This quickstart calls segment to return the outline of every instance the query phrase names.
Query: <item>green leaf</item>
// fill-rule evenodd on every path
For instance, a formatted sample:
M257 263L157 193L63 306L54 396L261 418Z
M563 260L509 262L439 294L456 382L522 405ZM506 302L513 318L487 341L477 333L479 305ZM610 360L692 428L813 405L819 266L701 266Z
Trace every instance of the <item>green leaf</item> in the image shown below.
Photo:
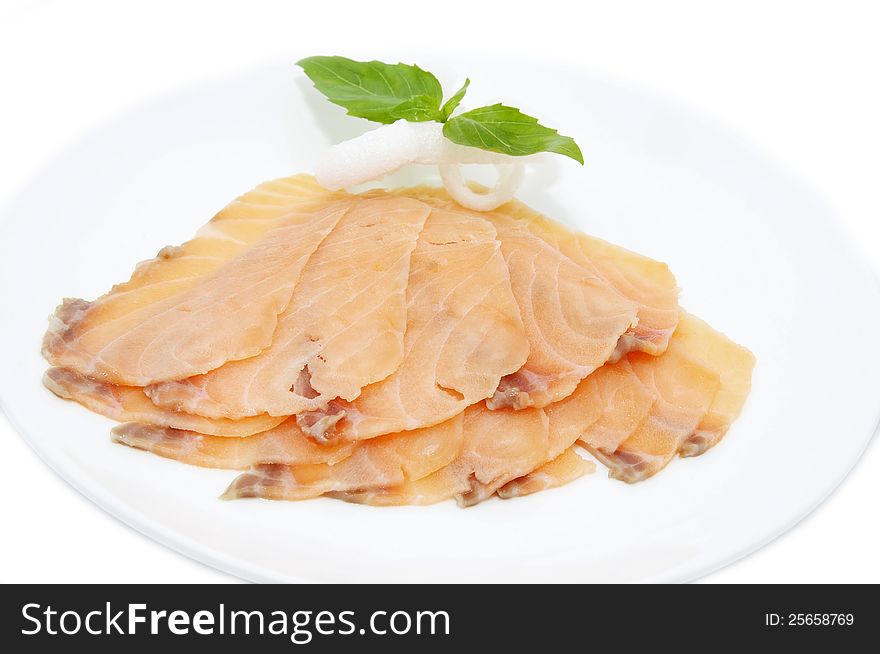
M323 94L332 102L345 108L350 115L381 123L391 123L401 118L412 121L439 120L441 116L442 88L436 76L413 65L399 64L387 64L379 61L359 62L336 56L316 56L303 59L298 62L317 90Z
M519 109L498 104L469 111L449 119L444 125L443 134L452 141L458 144L514 156L521 156L543 152L552 152L567 156L583 164L583 156L578 146L572 138L558 134L556 130L540 125L537 119L522 113Z
M467 77L463 85L441 108L442 118L442 122L446 122L464 97L470 83L469 77L468 79Z
M389 116L394 120L403 119L412 122L437 121L442 123L443 117L441 111L437 107L434 99L427 96L417 96L399 104L389 110Z

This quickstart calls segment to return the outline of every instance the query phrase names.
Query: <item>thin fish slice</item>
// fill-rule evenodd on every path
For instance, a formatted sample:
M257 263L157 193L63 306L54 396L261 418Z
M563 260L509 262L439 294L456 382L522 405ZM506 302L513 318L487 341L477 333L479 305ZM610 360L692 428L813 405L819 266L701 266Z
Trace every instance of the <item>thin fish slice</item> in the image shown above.
M624 297L593 273L576 264L536 236L519 222L496 216L492 221L497 230L510 272L511 282L529 339L530 351L528 359L522 369L504 378L487 405L492 409L511 407L518 409L528 406L543 407L563 399L572 393L579 383L615 355L620 338L636 326L637 305Z
M629 351L642 351L656 356L664 352L679 320L678 289L675 278L667 265L599 239L570 229L558 222L550 219L520 202L513 200L493 212L519 221L546 242L578 264L598 275L623 295L638 304L638 325L622 338L617 351L617 358Z
M543 409L549 420L548 447L544 463L522 478L524 487L539 490L540 484L559 485L576 473L584 474L592 464L578 463L572 449L579 440L607 447L612 452L632 434L654 404L655 394L646 387L632 369L627 360L623 359L615 364L607 364L582 381L570 396ZM517 484L517 479L504 485L512 497ZM545 469L546 474L534 474ZM559 483L550 483L556 478Z
M587 446L609 452L614 452L636 429L649 413L657 396L637 375L630 364L627 357L614 364L608 364L586 379L574 394L559 404L548 407L548 412L560 421L575 424L580 431L577 439ZM589 416L597 416L595 420L584 420Z
M354 402L331 401L325 409L301 413L297 417L304 430L319 439L336 438L356 440L438 424L460 413L467 407L492 395L503 376L519 369L528 355L528 342L511 288L508 273L493 226L474 213L434 208L430 213L411 259L408 295L407 325L404 340L404 359L399 369L383 381L367 386Z
M204 373L229 361L256 355L270 343L279 314L285 309L302 270L310 256L347 210L348 203L341 201L321 210L288 216L282 225L270 229L262 239L200 279L186 290L156 301L142 304L108 318L91 309L104 303L103 297L92 304L79 300L66 300L56 312L44 341L44 355L54 365L68 368L87 376L122 385L137 386Z
M594 473L596 467L594 462L586 460L578 454L575 447L570 447L557 457L529 473L507 483L499 489L496 494L502 499L511 499L564 485L586 474Z
M280 316L271 345L256 356L227 364L204 375L148 387L147 394L160 406L212 417L238 418L265 413L282 417L318 407L337 397L352 401L364 386L384 379L398 367L403 356L403 335L406 323L406 293L410 256L430 209L423 203L409 199L375 194L371 197L354 199L350 209L314 253L302 273L289 305Z
M424 478L452 461L461 449L463 418L459 415L449 421L423 429L387 435L358 443L348 443L354 450L349 457L334 464L298 465L262 465L236 478L223 495L224 500L255 497L282 500L298 500L316 497L326 494L378 487L394 486Z
M614 364L607 364L579 383L574 392L562 400L543 408L547 421L547 446L540 459L535 451L534 468L526 476L551 464L573 448L576 442L587 434L594 434L608 442L616 437L622 441L629 436L654 403L655 396L647 390L625 361ZM494 482L472 483L469 495L462 495L462 504L480 502L509 484L513 484L519 475L499 476ZM573 460L566 463L571 473L580 468L585 472L592 465L574 466ZM559 471L564 470L560 461Z
M59 397L73 400L95 412L121 422L142 422L160 426L189 430L221 437L239 437L248 436L273 428L285 419L263 414L239 420L205 418L198 415L168 411L155 406L145 394L142 387L120 386L101 382L63 368L53 367L46 371L43 380L44 385Z
M700 422L695 431L686 439L679 452L682 457L698 456L714 446L724 437L732 423L740 414L750 390L752 374L756 362L755 357L749 350L737 344L695 316L688 314L683 317L676 333L676 338L680 339L688 353L720 377L720 386L707 413Z
M211 273L261 239L273 228L283 224L292 214L313 211L332 201L344 198L343 194L330 193L318 185L312 176L298 175L292 177L265 182L231 202L198 231L193 239L179 246L164 247L155 258L139 263L128 281L115 285L109 293L90 303L81 300L76 303L84 308L86 304L88 313L83 319L95 324L111 322L147 305L153 304L195 286L204 276Z
M291 465L326 464L336 463L350 456L356 444L346 442L330 445L319 445L302 433L291 418L272 429L242 438L226 438L189 431L138 423L128 423L115 427L112 432L114 442L154 453L160 456L196 466L230 469L247 469L257 465L271 463Z
M514 200L485 215L491 220L514 220L582 267L600 277L624 296L638 304L638 324L621 337L612 362L629 351L641 351L655 355L663 353L677 325L679 316L678 299L679 290L674 277L666 264L572 229L539 213L521 202ZM420 187L416 189L405 189L400 193L410 193L427 201L453 203L444 189Z
M646 479L654 475L669 463L689 437L694 433L709 410L720 387L719 376L691 356L686 345L673 336L664 355L654 357L641 353L631 353L628 358L633 369L643 383L655 393L656 398L648 414L629 437L612 454L595 447L588 448L608 468L610 477L631 483Z
M377 506L429 505L453 498L468 491L471 483L457 474L456 470L447 465L434 473L418 480L408 481L395 486L369 488L325 493L327 497L352 503Z
M469 489L454 496L461 507L472 506L492 496L496 490L512 479L525 474L546 462L554 438L548 416L542 409L532 408L517 410L490 410L481 404L468 409L465 413L465 447L453 465L459 476L469 481Z
M656 357L634 352L618 363L605 366L582 382L570 396L539 411L546 426L543 439L531 440L531 446L522 447L537 430L525 428L526 422L513 422L513 418L526 417L525 411L486 411L474 406L466 412L465 447L456 462L426 478L394 487L365 488L358 491L333 494L340 499L377 505L426 504L454 497L465 507L488 498L493 492L511 497L559 485L588 471L593 465L581 459L571 447L580 438L605 463L611 466L611 475L632 482L659 471L674 455L682 442L701 424L719 390L719 376L691 357L693 342L686 327L681 335L673 338L665 354ZM598 448L610 448L611 455ZM496 421L507 418L507 425Z
M426 478L392 487L365 488L355 492L337 493L332 496L348 501L377 505L428 504L454 498L462 506L471 506L488 498L500 489L530 474L564 455L585 431L600 423L606 423L608 429L628 419L608 418L606 412L627 413L635 406L642 407L643 399L634 402L631 391L620 391L619 373L607 373L606 368L617 368L621 363L604 367L580 383L574 393L565 399L542 409L535 408L490 410L481 404L470 407L465 413L465 444L462 452L454 463ZM592 466L587 462L576 467L569 460L566 467L572 472L579 469L585 473ZM652 405L654 396L650 393L645 411ZM522 482L529 486L536 482Z
M464 438L461 450L455 460L432 474L417 480L409 480L396 486L380 484L346 492L334 492L330 496L347 501L376 505L429 504L452 498L462 507L471 506L490 497L495 491L509 481L527 474L546 461L550 445L550 423L543 409L531 408L520 410L489 410L482 403L469 407L464 413Z
M487 405L491 410L509 407L520 409L530 406L543 407L563 399L573 392L579 382L617 354L621 338L636 328L638 305L625 297L602 279L593 266L586 267L576 263L533 231L528 221L496 211L482 214L495 226L509 271L511 283L529 340L529 357L521 369L503 378ZM452 204L440 189L419 188L403 190L443 208Z
M169 246L162 249L155 258L139 263L128 281L115 285L111 291L94 302L72 299L65 301L67 307L59 317L62 324L56 324L56 330L50 328L45 345L48 350L47 359L53 350L64 345L54 341L55 331L64 329L63 324L72 320L77 311L83 313L80 320L95 324L112 322L140 309L192 288L202 279L264 237L271 229L284 223L293 213L313 211L334 200L343 199L343 195L330 193L318 185L312 176L299 175L263 183L230 203L196 233L194 238L179 246Z

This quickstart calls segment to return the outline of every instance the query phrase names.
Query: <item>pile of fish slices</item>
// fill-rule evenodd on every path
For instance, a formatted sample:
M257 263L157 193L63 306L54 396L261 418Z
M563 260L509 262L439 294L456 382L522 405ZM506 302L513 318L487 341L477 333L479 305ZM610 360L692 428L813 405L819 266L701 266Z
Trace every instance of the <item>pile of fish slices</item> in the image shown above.
M460 207L440 189L417 188L352 195L324 190L308 175L269 181L233 201L187 242L138 265L130 279L92 302L66 298L51 317L42 352L51 365L43 380L51 391L121 423L112 430L114 441L192 465L241 470L222 497L296 500L324 496L374 505L426 504L452 498L464 507L494 496L512 498L564 484L596 469L592 458L608 467L610 477L631 483L650 478L677 456L697 456L719 442L741 410L750 388L754 355L678 306L677 283L666 265L570 229L515 201L481 214Z

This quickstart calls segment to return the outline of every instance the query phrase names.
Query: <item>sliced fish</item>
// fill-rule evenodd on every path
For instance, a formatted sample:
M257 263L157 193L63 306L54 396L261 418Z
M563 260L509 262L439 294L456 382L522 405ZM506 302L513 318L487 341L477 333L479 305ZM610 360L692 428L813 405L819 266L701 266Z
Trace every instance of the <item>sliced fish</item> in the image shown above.
M120 422L142 422L164 427L170 427L223 437L237 437L248 436L273 428L285 419L262 414L238 420L206 418L202 416L180 412L168 411L155 406L146 395L142 387L120 386L98 381L64 368L52 367L44 375L43 384L59 397L73 400L95 412Z
M215 235L226 219L210 222L210 231L179 249L165 250L153 261L139 266L130 282L117 287L93 302L67 298L57 309L44 340L43 354L53 365L68 368L86 376L121 385L138 386L205 373L228 361L254 356L270 344L278 316L287 306L298 278L309 257L345 213L350 201L340 200L314 210L290 208L255 242L243 248ZM299 187L291 187L292 201L302 197ZM208 263L201 263L201 257L211 258Z
M351 206L314 253L300 276L289 305L281 315L270 346L254 357L231 362L208 373L180 381L165 382L147 388L148 395L160 406L212 417L237 418L265 413L283 417L319 407L336 398L355 400L363 387L384 379L398 368L403 357L404 332L406 325L406 293L411 253L430 209L426 204L410 199L377 194L353 200Z
M294 420L289 419L276 427L257 434L241 438L218 437L190 431L139 423L128 423L117 426L112 430L114 442L154 453L160 456L196 466L230 469L247 469L262 464L308 465L317 464L333 464L350 456L356 444L347 442L329 445L320 445L305 436L297 427Z
M323 496L376 505L427 504L451 498L468 507L494 496L512 498L559 486L595 470L581 454L583 447L609 468L609 476L631 483L652 477L677 456L698 456L719 442L742 410L751 385L755 356L679 307L676 281L664 264L568 229L515 201L485 214L463 209L438 188L352 194L325 192L307 175L264 183L228 205L189 241L138 265L131 278L93 302L68 298L57 308L44 339L42 352L52 365L43 381L52 392L123 423L112 430L115 442L189 464L242 471L222 497L298 500Z
M468 408L464 413L464 437L460 453L451 463L431 474L416 480L408 480L396 486L382 485L362 488L358 490L333 492L330 496L347 501L376 505L429 504L453 498L462 506L471 506L484 500L509 481L527 474L546 461L550 445L550 422L544 411L539 408L490 410L482 403Z
M495 210L483 214L496 229L510 274L511 284L529 340L529 357L521 369L503 378L487 405L491 409L508 408L521 409L529 406L542 407L560 400L572 393L580 381L611 359L618 357L621 340L626 334L632 335L637 326L638 304L624 296L602 278L592 264L586 266L574 261L542 237L531 225L532 220ZM406 190L438 207L456 206L441 189L425 188Z
M698 456L718 443L725 435L733 422L740 414L751 388L751 380L756 360L754 354L744 347L737 344L695 316L688 314L681 322L675 336L681 339L689 354L718 375L720 379L720 386L707 413L694 431L681 446L679 454L684 457Z
M657 394L643 382L633 369L627 357L614 364L608 364L586 379L574 394L561 403L548 407L548 411L561 422L575 425L580 432L576 438L591 448L613 452L631 435L650 412Z
M297 418L301 427L316 438L358 440L438 424L460 413L467 407L492 395L502 377L519 369L527 359L529 344L511 288L508 272L492 225L474 213L433 208L426 221L411 260L407 297L408 303L403 362L395 372L384 380L366 387L355 401L333 400L323 409L299 413Z
M637 325L637 305L620 294L601 278L577 264L536 236L520 222L496 215L491 221L497 229L510 273L511 283L529 339L530 352L526 362L520 370L503 378L487 406L492 409L508 407L519 409L529 406L543 407L563 399L572 393L580 381L599 368L615 355L621 337Z
M394 486L421 479L450 463L460 451L463 434L463 417L460 415L443 423L422 429L387 435L357 443L347 443L355 449L347 458L332 464L298 465L261 465L235 479L223 495L224 499L259 497L267 499L300 500L337 492L356 491L363 488Z
M515 199L493 212L520 221L543 240L575 262L603 279L624 296L638 304L638 322L633 330L622 337L615 357L621 356L629 351L641 351L657 356L664 351L678 323L679 314L678 299L679 290L675 278L666 264L569 228L558 222L550 219Z
M633 370L643 384L654 392L655 399L647 415L619 447L612 452L585 443L592 453L609 468L610 477L631 483L649 478L667 465L696 431L709 411L721 387L720 375L691 354L689 340L675 333L663 355L655 357L641 353L631 353L628 358ZM683 313L682 323L690 318Z
M570 447L557 457L523 476L510 481L496 491L497 495L502 499L510 499L561 486L566 484L584 475L594 472L596 467L594 462L587 460L577 453L576 447Z

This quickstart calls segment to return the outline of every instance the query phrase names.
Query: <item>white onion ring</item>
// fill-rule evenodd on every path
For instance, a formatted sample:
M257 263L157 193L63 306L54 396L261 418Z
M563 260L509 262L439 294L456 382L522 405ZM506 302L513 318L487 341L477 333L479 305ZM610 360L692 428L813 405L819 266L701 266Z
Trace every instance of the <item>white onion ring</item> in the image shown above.
M496 184L485 193L478 193L468 186L464 180L461 171L460 164L440 163L439 170L445 187L454 200L463 206L476 211L490 211L512 199L522 180L524 173L524 167L522 163L517 162L508 164L494 164L499 174Z
M452 197L465 207L479 211L491 210L513 197L523 177L523 160L535 160L538 156L514 157L453 143L442 134L442 123L430 122L413 123L402 120L383 126L329 148L318 161L315 169L317 182L330 190L338 190L382 178L408 163L435 164L441 167L441 176ZM465 163L480 164L493 164L499 166L499 179L495 187L486 194L477 193L466 186L458 166Z

